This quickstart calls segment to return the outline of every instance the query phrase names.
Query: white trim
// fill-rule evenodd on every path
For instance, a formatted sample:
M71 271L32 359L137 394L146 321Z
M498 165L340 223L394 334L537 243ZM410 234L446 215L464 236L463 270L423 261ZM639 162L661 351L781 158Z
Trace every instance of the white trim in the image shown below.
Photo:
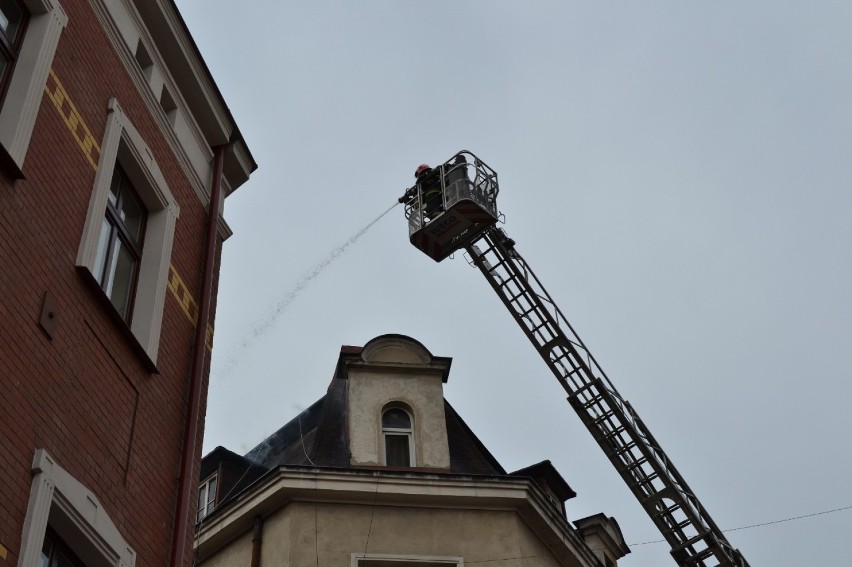
M93 564L121 567L134 567L137 554L126 542L94 494L61 467L45 449L36 449L31 470L34 474L26 516L23 527L21 549L18 561L18 567L30 567L38 565L48 522L63 536L62 529L54 524L58 523L75 532L73 540L67 534L62 538L71 543L75 553L83 553L81 559Z
M120 163L137 191L148 211L146 231L130 329L152 361L156 364L175 226L179 213L179 208L149 148L114 98L109 103L107 122L91 199L77 257L77 266L86 268L93 275L97 250L97 245L115 164Z
M380 506L404 506L464 510L490 510L513 511L551 550L556 558L568 552L580 567L594 567L599 565L594 554L561 514L545 498L540 487L530 478L504 476L475 476L448 474L411 474L406 472L362 470L318 471L282 466L274 473L237 496L229 504L203 523L198 530L195 547L202 562L240 535L250 530L257 515L266 515L270 510L286 507L288 503L298 501Z
M381 565L381 567L404 567L408 565L412 567L433 567L454 566L463 567L464 563L463 557L443 556L405 555L362 553L351 553L350 567L369 567L372 565Z
M4 147L19 169L23 169L23 165L42 98L42 93L44 89L62 29L66 26L68 19L58 0L23 0L30 13L30 18L21 48L0 113L0 144Z
M146 28L136 7L128 1L89 0L110 41L142 98L199 199L206 206L210 200L210 184L213 174L213 151L201 128L168 69L165 61ZM177 108L172 121L159 103L163 87L167 89ZM153 63L144 71L136 58L136 52L140 42ZM221 138L226 141L230 134L222 123Z

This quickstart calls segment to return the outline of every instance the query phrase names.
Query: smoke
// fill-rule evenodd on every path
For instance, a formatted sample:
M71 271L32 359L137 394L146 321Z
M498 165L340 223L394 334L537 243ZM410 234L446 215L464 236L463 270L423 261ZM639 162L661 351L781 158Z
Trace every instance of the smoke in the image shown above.
M396 202L394 204L358 231L346 241L333 249L325 258L304 274L294 287L283 296L280 300L276 302L268 315L254 324L248 334L237 348L235 353L230 356L224 364L222 373L227 375L233 371L245 355L250 346L268 333L277 320L315 279L352 245L356 242L374 225L396 207L400 203Z

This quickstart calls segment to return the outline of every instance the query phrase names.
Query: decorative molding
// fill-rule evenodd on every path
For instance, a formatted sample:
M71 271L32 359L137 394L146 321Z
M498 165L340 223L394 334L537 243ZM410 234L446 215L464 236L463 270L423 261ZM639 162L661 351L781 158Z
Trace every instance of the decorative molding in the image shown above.
M104 0L89 0L110 41L139 93L166 140L199 199L205 206L209 204L210 198L208 183L212 175L213 153L168 70L145 27L135 7L126 0L108 2ZM158 73L176 105L206 162L206 171L202 172L198 171L165 112L160 104L158 96L136 59L135 54L132 50L140 40L152 59ZM134 35L127 26L133 26Z
M40 564L40 555L48 523L55 518L62 526L54 526L62 535L62 527L72 530L74 534L66 534L64 539L80 545L80 535L85 539L90 552L95 551L98 559L116 567L134 567L137 554L124 539L95 495L60 466L44 448L36 450L32 466L33 478L28 506L23 528L21 548L18 561L18 567L29 567ZM67 535L75 535L73 540Z
M202 560L250 528L259 513L267 514L294 501L397 506L405 505L417 508L438 508L468 510L497 510L512 511L539 536L543 543L552 549L569 548L580 566L591 567L598 565L596 557L563 516L556 511L534 480L520 477L434 474L365 470L336 471L280 466L276 471L219 506L218 510L208 517L198 531L196 547Z
M0 142L18 167L22 170L27 151L41 101L40 93L46 82L62 29L66 26L68 19L58 0L23 0L31 14L23 42L0 113Z
M77 257L77 266L88 269L98 281L94 273L99 239L115 164L120 163L128 175L148 211L147 223L134 304L134 316L130 325L131 331L155 365L157 360L171 253L176 223L180 210L149 148L115 99L110 99L107 121L92 193Z

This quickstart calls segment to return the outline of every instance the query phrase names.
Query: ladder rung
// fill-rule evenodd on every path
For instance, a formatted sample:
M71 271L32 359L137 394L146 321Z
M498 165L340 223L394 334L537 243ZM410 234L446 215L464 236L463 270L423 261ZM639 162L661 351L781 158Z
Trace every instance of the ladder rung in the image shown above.
M607 432L608 433L604 436L608 439L612 439L618 437L622 433L626 431L626 427L624 425L620 425Z
M584 375L582 367L575 366L571 364L569 359L569 363L564 365L566 367L572 369L566 374L573 376L582 376ZM553 359L552 363L562 363L568 357L560 356ZM600 396L600 394L597 395Z
M703 539L707 536L709 532L704 532L690 538L684 542L678 545L671 548L671 552L674 553L685 549L693 545L697 542ZM708 550L712 549L708 547Z
M658 473L654 472L649 475L644 475L641 479L636 481L637 485L641 486L644 485L650 485L653 481L658 479L659 477Z
M584 391L590 389L596 385L597 380L593 380L595 381L591 381L579 388L577 390L574 395L577 396ZM571 372L578 372L580 367L573 367L576 369ZM603 395L597 392L594 396L601 396ZM565 357L565 355L561 355L559 358ZM555 341L550 341L553 342Z
M690 557L682 559L679 563L682 565L704 565L703 561L711 556L715 557L715 553L712 548L708 547L698 552L694 552Z
M642 457L633 461L625 466L627 471L631 471L647 463L648 461L647 457ZM635 443L631 443L633 446L621 452L623 453L628 451L637 445Z
M527 316L530 313L537 311L537 307L533 304L531 308L527 310L520 312L519 314L523 317Z
M665 509L656 511L654 514L651 514L652 518L660 518L667 515L670 515L677 510L681 508L680 504L675 503L670 506L666 507Z
M582 406L584 409L588 409L593 406L598 404L599 402L603 400L603 396L599 394L595 394L589 401L583 402ZM578 373L576 370L569 373L569 375Z

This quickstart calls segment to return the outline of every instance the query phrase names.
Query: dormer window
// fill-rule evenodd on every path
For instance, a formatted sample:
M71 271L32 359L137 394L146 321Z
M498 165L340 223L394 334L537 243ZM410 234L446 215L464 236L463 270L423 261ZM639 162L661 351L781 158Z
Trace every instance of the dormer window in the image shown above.
M413 430L412 419L409 412L399 406L393 406L385 409L382 414L382 435L384 447L384 457L385 465L399 467L410 467L415 465L414 459Z

